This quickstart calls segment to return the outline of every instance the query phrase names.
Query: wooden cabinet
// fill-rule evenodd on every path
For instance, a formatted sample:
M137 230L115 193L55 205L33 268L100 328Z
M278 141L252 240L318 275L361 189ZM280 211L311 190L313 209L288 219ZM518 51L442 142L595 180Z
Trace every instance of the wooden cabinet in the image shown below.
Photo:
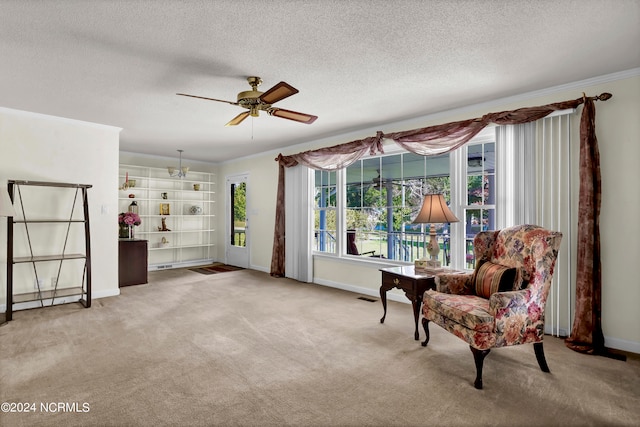
M119 287L148 283L147 275L148 263L148 244L147 240L133 239L119 239Z

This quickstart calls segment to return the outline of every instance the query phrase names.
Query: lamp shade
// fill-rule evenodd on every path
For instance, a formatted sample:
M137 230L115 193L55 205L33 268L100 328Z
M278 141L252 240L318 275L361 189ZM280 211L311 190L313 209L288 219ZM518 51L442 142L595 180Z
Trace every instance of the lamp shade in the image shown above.
M413 221L413 223L444 223L459 222L459 220L448 207L442 194L426 194L423 203L421 210Z

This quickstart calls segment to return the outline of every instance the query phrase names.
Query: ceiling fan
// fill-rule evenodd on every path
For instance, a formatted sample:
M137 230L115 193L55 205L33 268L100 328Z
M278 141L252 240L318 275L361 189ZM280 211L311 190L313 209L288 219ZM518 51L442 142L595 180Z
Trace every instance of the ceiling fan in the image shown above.
M275 103L299 92L299 91L287 83L282 81L277 84L265 92L258 91L257 88L262 82L261 77L251 76L247 80L252 89L238 93L236 102L180 93L178 95L226 103L243 107L248 110L239 114L224 126L234 126L240 124L247 116L258 117L260 110L266 111L269 115L287 119L302 123L309 124L313 123L317 118L317 116L307 114L283 109L271 106Z

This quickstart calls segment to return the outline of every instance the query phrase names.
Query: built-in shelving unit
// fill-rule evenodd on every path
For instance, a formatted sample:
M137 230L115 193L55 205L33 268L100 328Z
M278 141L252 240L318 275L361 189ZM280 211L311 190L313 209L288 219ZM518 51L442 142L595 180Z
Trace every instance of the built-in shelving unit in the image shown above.
M154 270L183 267L211 263L215 257L215 214L216 190L215 175L211 173L190 171L185 178L170 177L166 168L159 168L120 164L119 186L127 182L129 186L119 190L119 212L126 212L133 201L136 204L142 223L134 228L134 237L148 240L148 269ZM160 205L168 205L168 214L162 214ZM166 231L161 230L164 217Z
M40 307L79 300L82 305L87 308L91 306L91 261L89 216L87 191L92 185L35 181L8 180L9 195L16 211L16 216L7 218L7 306L5 316L6 321L12 320L14 309Z

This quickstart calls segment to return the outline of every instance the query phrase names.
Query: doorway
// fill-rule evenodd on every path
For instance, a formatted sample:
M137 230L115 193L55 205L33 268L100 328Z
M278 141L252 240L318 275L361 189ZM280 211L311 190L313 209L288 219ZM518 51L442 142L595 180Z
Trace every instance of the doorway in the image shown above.
M249 251L248 244L250 240L250 230L247 215L247 200L248 174L230 176L226 178L226 231L227 231L225 240L226 250L226 263L235 266L245 268L249 268Z

